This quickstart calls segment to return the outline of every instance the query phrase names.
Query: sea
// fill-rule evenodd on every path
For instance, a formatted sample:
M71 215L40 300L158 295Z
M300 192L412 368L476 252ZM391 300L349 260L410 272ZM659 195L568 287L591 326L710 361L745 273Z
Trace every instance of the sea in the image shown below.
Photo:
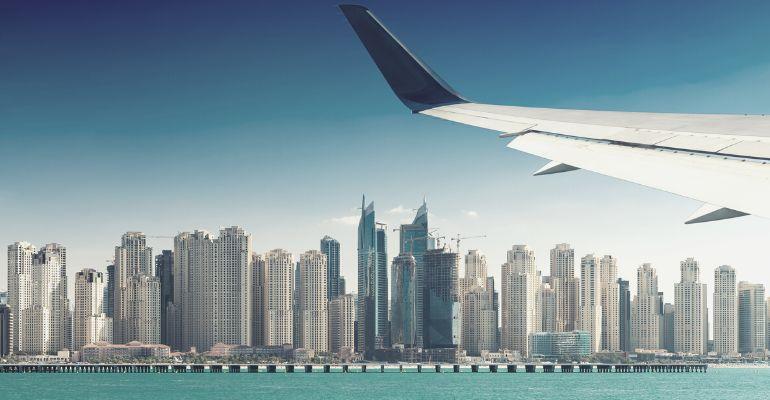
M0 373L0 399L140 399L159 400L182 399L405 399L574 399L586 400L605 399L641 400L656 399L742 399L770 399L770 368L709 368L708 373L508 373L504 372L422 373L302 373L203 373L199 374L149 373Z

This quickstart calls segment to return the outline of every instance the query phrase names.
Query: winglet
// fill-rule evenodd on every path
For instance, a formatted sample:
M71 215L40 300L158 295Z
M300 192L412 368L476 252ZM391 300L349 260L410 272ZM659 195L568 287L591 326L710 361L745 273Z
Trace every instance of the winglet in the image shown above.
M749 215L746 213L728 208L716 206L709 204L705 204L689 217L685 224L690 224L708 222L739 217Z
M356 33L384 77L394 92L404 104L414 112L417 112L444 105L464 103L469 102L456 92L426 65L414 55L365 7L358 5L346 5L339 7Z

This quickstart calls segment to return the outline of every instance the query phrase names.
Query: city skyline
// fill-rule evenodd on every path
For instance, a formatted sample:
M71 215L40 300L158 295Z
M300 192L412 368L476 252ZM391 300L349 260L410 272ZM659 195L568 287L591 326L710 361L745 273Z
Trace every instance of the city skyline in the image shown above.
M103 270L115 237L131 228L152 236L173 236L182 231L238 225L252 233L256 249L285 248L295 254L317 247L317 240L327 234L341 241L341 271L349 288L356 287L355 209L362 191L377 201L380 219L392 228L411 221L410 211L427 195L435 225L445 234L486 234L488 238L466 243L487 253L489 266L501 266L512 243L527 243L542 259L554 243L570 242L579 254L618 254L619 275L634 278L634 267L648 261L657 267L665 293L673 292L680 260L694 255L707 269L729 263L748 280L770 285L762 253L770 221L753 216L692 227L681 224L699 203L581 171L546 177L531 177L545 160L508 150L495 134L407 114L389 92L336 8L310 1L290 9L262 8L239 2L213 7L198 5L155 7L139 3L110 7L24 3L14 5L20 17L2 21L9 35L0 37L0 48L14 55L0 69L9 78L0 94L0 136L25 140L6 140L0 148L0 175L15 184L0 187L0 242L64 243L71 251L69 277L82 268ZM770 34L759 9L749 14L706 1L697 9L660 1L641 8L628 4L500 4L490 9L455 4L436 10L431 5L394 2L377 5L377 12L431 64L469 96L490 101L550 107L693 112L766 113L770 98L770 55L760 45ZM464 46L462 56L429 39L438 28L449 42ZM226 207L217 207L219 192L240 186L242 195L230 198ZM662 10L680 23L648 29ZM369 162L371 148L377 148L382 168L354 168ZM148 238L149 245L159 250L172 248L168 240ZM272 33L273 20L284 20L286 36ZM528 14L519 26L501 17ZM426 12L436 16L434 26L420 23ZM515 54L537 54L537 64L523 60ZM554 15L563 22L546 31L534 28L553 23ZM328 93L346 93L336 101L328 101ZM396 254L396 240L391 240L387 254ZM302 195L309 189L317 195L312 202ZM104 51L107 41L123 51ZM219 18L229 22L206 31ZM158 61L135 66L139 58ZM429 149L424 168L409 160L424 160ZM49 69L50 56L61 62ZM306 93L299 100L287 93ZM489 270L499 280L498 267Z

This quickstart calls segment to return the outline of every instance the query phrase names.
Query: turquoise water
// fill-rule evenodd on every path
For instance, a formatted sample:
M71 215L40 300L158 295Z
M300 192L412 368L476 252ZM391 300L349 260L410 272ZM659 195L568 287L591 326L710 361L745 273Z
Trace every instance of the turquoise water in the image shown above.
M455 399L497 398L518 399L652 399L770 399L770 369L710 369L708 373L636 373L621 374L539 373L535 374L517 373L441 373L393 373L307 374L303 373L175 374L0 374L0 399L156 399L160 400L201 398L258 399L370 399L374 398Z

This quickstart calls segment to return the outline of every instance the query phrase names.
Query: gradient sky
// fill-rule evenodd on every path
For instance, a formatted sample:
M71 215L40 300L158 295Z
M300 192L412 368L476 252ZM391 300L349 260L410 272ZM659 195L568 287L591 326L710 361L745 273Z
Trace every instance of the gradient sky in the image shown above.
M108 2L11 0L0 3L0 244L61 242L69 248L69 275L86 266L103 270L123 232L137 229L154 236L171 236L181 231L238 224L253 234L255 251L283 247L295 253L318 247L319 238L328 233L343 242L342 272L355 289L355 225L362 192L375 202L378 218L394 227L410 218L424 195L428 197L432 225L446 235L489 235L463 244L487 253L490 270L496 277L510 245L525 242L536 250L539 268L548 273L548 250L560 241L573 244L579 257L588 253L617 255L622 276L635 281L635 268L644 261L656 266L667 301L673 301L673 283L679 278L679 261L691 255L701 261L703 280L712 289L714 267L733 264L741 279L770 284L766 252L770 220L752 217L692 226L682 224L700 203L583 171L536 178L530 174L547 161L511 150L492 132L411 114L394 97L333 1L269 2L112 1ZM770 113L770 2L744 1L733 4L706 0L697 2L542 1L469 3L376 1L366 3L397 36L467 98L490 103L554 107L650 111L740 113ZM153 238L155 250L172 247L171 239ZM390 233L390 257L395 256L397 235ZM0 289L6 286L5 272L0 273Z

